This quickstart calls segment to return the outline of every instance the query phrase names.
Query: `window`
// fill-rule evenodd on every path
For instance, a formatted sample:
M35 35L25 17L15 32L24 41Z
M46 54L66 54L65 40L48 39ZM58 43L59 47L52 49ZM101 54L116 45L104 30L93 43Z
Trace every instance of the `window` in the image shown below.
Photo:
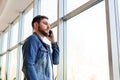
M18 31L19 23L19 19L18 19L12 24L11 29L11 37L10 44L11 42L10 46L12 47L15 46L18 42Z
M9 74L9 78L7 79L12 80L16 80L16 75L17 63L17 49L12 50L9 54L10 54L10 61Z
M78 15L67 21L67 57L67 80L109 80L109 70L108 55L107 40L106 27L105 10L104 1L87 10L83 12Z
M68 13L82 5L88 1L90 0L67 0L67 13Z
M8 32L4 32L3 34L3 38L2 42L3 40L2 47L2 52L5 52L7 50L7 46L8 36Z
M32 6L27 10L26 11L24 14L24 18L22 19L24 19L23 23L24 21L23 26L23 36L22 40L26 39L29 35L31 35L33 30L32 29L32 25L31 24L33 17L33 10Z
M57 20L57 0L41 0L41 14L47 16L49 19L50 23L51 23Z

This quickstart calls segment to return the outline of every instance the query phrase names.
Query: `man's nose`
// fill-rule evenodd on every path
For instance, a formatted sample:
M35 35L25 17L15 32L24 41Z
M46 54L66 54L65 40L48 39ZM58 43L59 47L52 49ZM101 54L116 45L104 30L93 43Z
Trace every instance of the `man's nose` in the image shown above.
M50 25L46 26L50 29Z

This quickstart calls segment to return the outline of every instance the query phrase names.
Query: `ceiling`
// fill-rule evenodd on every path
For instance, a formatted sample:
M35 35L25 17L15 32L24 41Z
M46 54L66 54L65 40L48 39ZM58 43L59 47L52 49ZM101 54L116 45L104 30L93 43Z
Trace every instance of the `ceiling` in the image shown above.
M34 0L0 0L0 35L1 33L1 32L5 30L8 26L8 25L14 21L19 14L21 12L25 10L33 1Z

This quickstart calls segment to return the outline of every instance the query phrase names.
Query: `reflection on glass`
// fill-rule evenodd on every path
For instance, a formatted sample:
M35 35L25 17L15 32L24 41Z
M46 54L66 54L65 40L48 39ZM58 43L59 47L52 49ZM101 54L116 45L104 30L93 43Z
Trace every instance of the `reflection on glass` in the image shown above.
M57 20L57 0L41 0L41 14L47 16L49 19L50 23L51 23Z
M6 55L4 55L0 57L1 59L0 58L1 62L0 60L1 64L0 62L1 72L1 80L5 80L5 78L6 72L5 74L6 70L5 72L6 66Z
M107 42L106 25L104 3L104 1L102 2L82 13L71 19L67 21L67 27L68 25L67 32L67 80L110 80L109 77L109 71L108 54Z
M11 30L11 38L10 42L11 40L11 45L10 46L12 47L17 44L18 38L18 31L19 23L19 19L17 19L13 24Z
M85 3L89 1L90 0L67 0L67 13L68 13L77 8Z
M17 49L12 50L9 54L10 54L10 61L9 74L9 78L7 79L12 80L16 80L16 74L17 62Z
M28 36L32 34L32 27L31 23L33 18L33 9L32 7L29 11L24 14L24 19L23 32L24 30L23 35L23 40L27 38Z
M7 46L8 36L8 32L5 32L3 35L3 39L2 48L2 52L6 51L7 50Z

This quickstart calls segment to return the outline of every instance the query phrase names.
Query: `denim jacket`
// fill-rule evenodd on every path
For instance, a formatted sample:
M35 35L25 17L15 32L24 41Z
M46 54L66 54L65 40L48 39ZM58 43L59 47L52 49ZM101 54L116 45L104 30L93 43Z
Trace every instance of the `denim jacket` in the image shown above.
M22 70L27 80L54 80L53 77L54 79L53 73L53 64L57 65L58 63L59 65L59 48L57 44L58 43L53 43L51 44L52 48L52 52L51 54L50 46L42 41L38 35L36 35L38 34L34 32L31 36L27 38L22 48L23 56L23 65ZM52 69L52 73L50 72ZM51 76L52 74L52 78L50 78ZM51 66L52 68L50 68Z

